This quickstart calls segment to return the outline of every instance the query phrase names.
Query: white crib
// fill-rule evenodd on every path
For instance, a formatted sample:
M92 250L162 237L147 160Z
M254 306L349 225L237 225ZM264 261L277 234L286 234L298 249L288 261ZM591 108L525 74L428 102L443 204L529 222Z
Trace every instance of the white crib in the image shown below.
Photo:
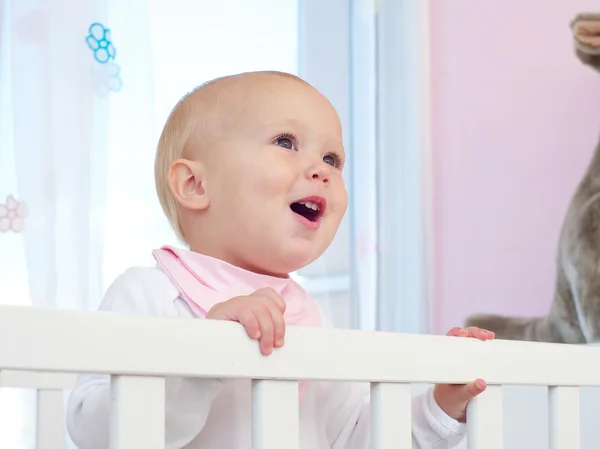
M37 449L62 449L62 389L72 388L75 372L112 374L111 449L164 449L164 378L169 376L253 379L252 435L254 449L298 449L298 380L347 381L371 382L373 449L411 448L411 383L462 383L481 377L488 381L488 390L472 402L468 410L468 449L502 449L503 445L502 385L524 385L549 386L550 449L576 449L580 447L579 414L579 386L600 386L600 351L599 347L499 341L483 342L469 339L324 329L289 328L285 347L268 357L261 356L255 343L249 340L241 326L235 323L168 318L158 318L0 306L0 386L38 389Z

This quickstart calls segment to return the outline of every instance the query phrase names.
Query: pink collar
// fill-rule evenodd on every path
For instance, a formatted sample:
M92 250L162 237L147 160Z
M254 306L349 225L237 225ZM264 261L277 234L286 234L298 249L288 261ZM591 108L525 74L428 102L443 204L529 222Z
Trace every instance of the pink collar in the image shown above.
M170 278L179 291L182 298L191 308L196 316L204 318L214 305L228 300L234 297L248 295L262 288L270 287L282 297L286 304L286 310L284 318L287 325L319 327L323 325L320 312L313 298L299 285L291 278L281 278L254 273L232 265L221 260L190 251L179 249L169 246L164 247L153 251L153 255L162 269Z
M181 297L190 307L197 317L205 318L208 312L214 305L228 300L234 297L248 295L262 288L271 287L282 297L286 304L284 319L287 325L319 327L323 325L321 314L315 302L305 290L290 278L280 278L253 273L220 260L197 253L165 246L160 249L154 250L153 254L159 265L169 277L179 291ZM301 401L308 383L299 380L299 395Z

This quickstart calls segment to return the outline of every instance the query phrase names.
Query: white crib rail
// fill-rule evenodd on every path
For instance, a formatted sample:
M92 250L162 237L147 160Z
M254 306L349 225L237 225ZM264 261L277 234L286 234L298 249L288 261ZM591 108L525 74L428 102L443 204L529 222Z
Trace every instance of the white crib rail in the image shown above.
M32 389L36 390L37 402L37 410L35 444L35 449L59 449L63 447L64 436L63 401L63 390L69 390L73 388L76 382L76 374L71 374L44 372L0 370L0 388L11 388Z
M103 373L112 375L113 403L111 418L111 449L138 447L156 449L164 447L164 376L253 379L253 449L298 449L298 407L297 380L356 381L372 383L373 449L410 448L410 383L463 383L482 376L488 383L488 390L472 403L468 411L469 428L468 443L470 449L502 449L502 408L501 385L544 385L550 387L551 449L579 449L578 386L600 386L600 351L599 347L500 341L482 342L471 339L354 331L295 328L287 329L286 347L265 358L237 323L233 323L22 308L0 306L0 341L12 343L0 346L0 369L76 373Z

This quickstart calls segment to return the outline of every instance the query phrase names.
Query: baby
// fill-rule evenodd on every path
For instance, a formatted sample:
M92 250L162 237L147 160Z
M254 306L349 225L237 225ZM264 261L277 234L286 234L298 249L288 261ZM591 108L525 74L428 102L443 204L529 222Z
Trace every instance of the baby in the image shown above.
M342 175L345 157L338 115L329 101L310 85L292 75L275 72L253 72L217 79L189 93L177 104L168 119L158 145L155 178L160 202L177 235L189 245L189 251L166 247L153 251L158 266L132 268L117 278L108 291L99 309L122 313L239 321L265 356L284 345L286 325L327 326L314 300L288 275L316 260L329 247L347 208L347 196ZM211 380L192 378L169 378L166 382L166 449L247 449L251 448L250 426L251 401L249 380ZM363 384L310 382L300 386L300 444L303 449L366 449L370 447L370 411ZM485 381L479 379L467 385L438 385L412 400L413 444L414 449L451 448L459 442L464 432L466 406L471 399L486 389ZM68 402L67 425L73 441L81 449L107 449L111 380L105 375L82 375ZM454 329L448 334L487 340L495 336L483 329Z

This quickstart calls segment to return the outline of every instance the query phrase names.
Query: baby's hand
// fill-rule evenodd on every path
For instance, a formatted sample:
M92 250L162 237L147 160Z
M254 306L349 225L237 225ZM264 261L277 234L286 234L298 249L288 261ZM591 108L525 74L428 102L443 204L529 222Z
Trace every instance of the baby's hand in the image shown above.
M434 389L434 398L442 410L451 417L461 422L466 422L466 409L469 402L486 389L486 382L480 378L470 383L458 385L442 384L436 385ZM459 328L453 328L447 334L448 336L467 337L476 338L480 340L492 340L495 336L494 332L474 327L470 327L465 329Z
M266 288L257 291L247 296L236 297L222 303L217 304L211 308L207 315L207 319L225 320L238 322L244 326L250 338L259 340L261 354L268 355L272 353L273 348L283 347L285 334L285 324L283 316L286 306L282 298L271 288Z

